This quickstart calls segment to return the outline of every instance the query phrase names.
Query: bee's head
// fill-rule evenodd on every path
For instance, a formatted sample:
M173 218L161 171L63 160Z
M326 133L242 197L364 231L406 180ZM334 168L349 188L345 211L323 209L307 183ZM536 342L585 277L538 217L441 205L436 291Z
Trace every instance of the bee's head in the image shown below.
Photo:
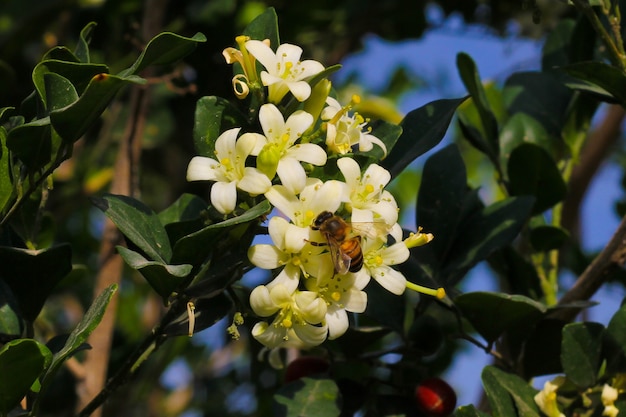
M323 211L314 220L312 228L315 230L319 230L319 229L324 222L333 217L333 213L332 213L328 211Z

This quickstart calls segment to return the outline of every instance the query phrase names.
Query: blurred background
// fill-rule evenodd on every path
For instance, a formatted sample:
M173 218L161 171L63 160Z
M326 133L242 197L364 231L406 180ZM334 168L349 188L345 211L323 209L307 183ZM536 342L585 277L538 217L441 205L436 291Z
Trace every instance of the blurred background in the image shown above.
M149 74L152 101L146 115L140 173L140 199L156 211L166 207L185 191L207 196L205 186L185 182L186 163L194 156L192 133L195 102L206 94L232 98L231 85L232 70L220 54L252 19L271 5L278 13L281 41L301 45L306 59L315 59L327 66L340 62L344 68L335 74L334 86L340 98L359 93L363 100L357 110L368 117L399 122L406 113L435 99L463 97L466 93L455 66L456 54L465 51L476 61L483 82L501 86L512 72L539 70L544 39L560 19L574 13L565 2L533 0L438 0L318 0L314 2L221 0L0 0L0 107L17 106L32 92L31 71L47 50L58 45L75 46L81 29L90 21L98 22L91 43L91 61L110 64L112 74L131 64L149 37L163 30L190 36L201 31L209 39L177 67ZM255 415L259 392L276 384L277 375L256 360L243 328L241 341L232 342L224 329L231 323L221 322L189 339L173 339L142 367L140 383L132 383L115 395L112 408L125 409L123 415L193 416L212 415ZM75 270L62 284L40 317L40 335L55 334L71 329L91 301L102 230L102 214L91 206L88 197L106 192L115 174L113 169L117 148L128 117L129 93L122 93L104 114L103 120L77 143L73 157L56 172L48 209L55 214L57 240L73 242ZM619 221L618 208L623 206L622 182L624 158L618 150L601 162L582 203L578 238L584 256L591 257L605 245ZM145 282L128 271L121 288L111 370L157 321L163 306ZM480 370L491 360L482 350L462 342L450 343L448 358L435 364L459 395L459 405L480 401ZM411 228L421 165L427 154L410 170L394 180L390 188L402 206L406 227ZM479 265L462 284L461 291L498 290L498 282L486 265ZM484 198L489 199L491 181L484 178L476 152L461 142L471 186L483 186ZM588 318L605 323L621 300L624 290L613 291L610 285L595 297L602 300L602 308L590 309ZM55 405L74 398L72 375L65 373L67 384L59 384L47 407L54 414ZM460 138L453 122L442 146ZM564 283L569 286L576 276L564 272ZM624 139L618 137L612 146L619 150ZM596 123L602 124L604 111L600 111ZM126 398L143 399L128 404Z

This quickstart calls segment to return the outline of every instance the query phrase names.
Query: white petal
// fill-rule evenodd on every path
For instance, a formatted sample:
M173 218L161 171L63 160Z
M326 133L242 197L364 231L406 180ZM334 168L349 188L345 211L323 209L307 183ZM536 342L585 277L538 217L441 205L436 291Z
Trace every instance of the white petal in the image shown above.
M243 135L242 135L240 139L247 135L254 136L256 139L255 146L251 152L250 154L256 156L259 154L267 142L267 138L264 136L260 134L256 133L247 133Z
M372 143L376 144L382 149L385 155L387 154L387 150L385 144L378 138L370 134L366 134L361 136L359 143L359 150L366 152L373 148Z
M303 51L302 48L293 44L285 43L278 46L275 56L283 62L290 62L297 63L300 59Z
M354 273L355 278L354 287L360 290L364 289L367 285L369 282L371 278L369 272L367 268L362 268L361 270L356 273Z
M219 163L215 160L211 158L199 156L194 156L189 163L187 171L187 181L213 180L214 181L221 177L219 171Z
M299 110L289 116L285 124L285 128L289 134L291 139L292 143L298 138L312 125L313 121L313 116L305 111Z
M254 288L250 295L250 305L254 312L258 315L262 317L267 317L275 313L280 308L271 299L269 290L265 286L261 285Z
M306 244L309 239L309 234L310 228L306 227L299 227L293 224L289 224L286 231L285 238L285 251L292 253L299 253Z
M383 257L385 265L396 265L404 262L410 257L410 253L405 243L400 241L382 250L379 254Z
M404 291L406 287L406 278L399 272L386 265L384 265L370 271L372 274L372 278L376 280L383 287L390 292L396 295L401 295Z
M267 286L271 291L274 287L279 285L282 286L287 293L291 294L297 289L300 279L300 275L301 271L299 267L294 266L293 264L289 263L283 269Z
M296 334L304 344L308 347L313 347L319 345L325 341L327 336L327 326L303 325L305 326L294 326L294 330Z
M373 185L375 189L381 188L387 185L391 178L390 172L384 168L376 164L371 164L366 170L363 176L365 182Z
M276 55L269 46L260 41L256 40L250 40L245 43L246 49L269 71L271 71L275 68L278 61Z
M314 165L321 166L325 164L327 159L327 155L325 151L320 146L309 143L304 144L300 144L293 146L286 151L286 156L293 158L299 161L310 163Z
M362 313L365 311L367 304L367 293L363 291L357 290L353 290L348 292L343 303L346 310L351 312L358 313Z
M295 195L300 194L306 183L306 174L303 168L300 164L300 162L293 158L286 157L280 160L277 167L277 174L280 179L282 184L287 190Z
M299 210L300 206L300 201L295 194L282 185L274 185L265 194L265 196L272 205L293 221L295 221L296 216L295 212Z
M280 141L285 129L285 122L282 114L276 106L272 104L263 104L259 111L259 120L263 131L268 140L275 142Z
M287 85L289 89L295 98L300 102L304 101L310 97L311 91L311 87L307 82L303 81L296 82L288 82Z
M345 333L349 326L349 322L346 310L335 305L331 305L328 310L326 317L326 321L328 326L329 335L328 338L332 340L337 338Z
M238 138L235 145L236 154L240 159L241 164L243 165L247 157L252 154L256 147L256 143L259 136L263 136L258 134L247 133Z
M244 175L242 179L237 183L238 188L242 190L247 192L253 196L263 194L269 190L272 184L269 178L259 170L255 168L250 167L246 167L244 171Z
M262 71L260 75L261 75L261 80L263 85L266 86L273 86L277 84L281 84L284 83L284 79L281 77L271 74L266 71Z
M285 263L287 257L280 249L273 245L265 244L258 244L250 247L248 251L248 257L251 263L260 268L269 270L277 268Z
M235 144L237 140L237 136L241 128L232 128L222 133L217 139L215 143L215 148L218 158L228 157L230 153L235 153Z
M227 214L233 211L236 205L237 201L236 182L232 181L233 182L218 182L214 183L211 189L211 203L220 213Z
M313 60L304 60L299 63L300 71L301 69L300 75L300 79L306 78L317 74L323 71L325 68L320 62Z
M341 158L337 161L337 165L342 173L344 177L346 183L352 188L356 188L360 180L361 176L360 168L358 163L354 159L350 158Z
M265 346L269 348L276 348L280 346L284 343L285 330L283 327L270 325L266 322L258 322L253 328L251 332L254 338Z

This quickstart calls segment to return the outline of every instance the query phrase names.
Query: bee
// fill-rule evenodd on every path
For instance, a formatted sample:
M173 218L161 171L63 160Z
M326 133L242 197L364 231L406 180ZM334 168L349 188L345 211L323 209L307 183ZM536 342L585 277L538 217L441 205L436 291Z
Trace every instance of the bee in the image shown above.
M328 245L334 266L335 272L339 274L345 274L348 272L357 272L363 267L363 255L361 245L361 235L356 235L352 236L351 233L352 228L343 218L328 211L322 211L315 219L311 227L314 230L319 230L326 240L326 243L309 242L316 246Z

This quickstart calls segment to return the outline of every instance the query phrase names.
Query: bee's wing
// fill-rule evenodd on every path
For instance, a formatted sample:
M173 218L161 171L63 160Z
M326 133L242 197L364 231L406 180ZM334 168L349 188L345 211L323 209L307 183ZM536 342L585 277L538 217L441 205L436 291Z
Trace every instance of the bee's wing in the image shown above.
M382 237L386 237L390 232L390 228L385 222L381 220L382 221L368 222L354 222L350 224L352 230L354 234L370 238Z
M341 275L346 274L349 270L351 263L351 258L341 250L339 243L334 240L330 239L328 240L330 251L331 256L336 272Z

